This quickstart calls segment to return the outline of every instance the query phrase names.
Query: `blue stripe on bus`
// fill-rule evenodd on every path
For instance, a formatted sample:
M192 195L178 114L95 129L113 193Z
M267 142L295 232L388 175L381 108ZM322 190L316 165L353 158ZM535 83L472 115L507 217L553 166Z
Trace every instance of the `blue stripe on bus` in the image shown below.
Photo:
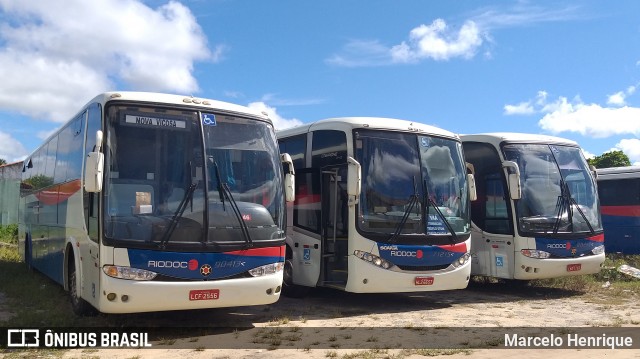
M422 266L435 266L448 265L463 256L466 252L458 252L450 251L438 246L412 245L378 244L378 248L380 257L396 265L421 267Z
M219 253L202 253L164 252L149 250L128 249L129 259L131 267L149 270L157 273L176 278L183 279L219 279L232 276L246 272L251 269L267 264L279 262L283 262L285 258L278 256L243 256L235 254Z
M569 258L590 254L592 250L596 247L603 245L603 242L585 238L583 239L573 239L569 240L542 238L535 238L536 245L536 249L550 253L556 257Z

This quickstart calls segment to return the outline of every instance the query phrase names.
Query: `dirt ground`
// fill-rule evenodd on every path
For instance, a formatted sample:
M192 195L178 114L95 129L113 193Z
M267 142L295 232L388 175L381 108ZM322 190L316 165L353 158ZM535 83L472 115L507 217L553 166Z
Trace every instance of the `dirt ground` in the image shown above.
M182 357L197 358L269 358L296 357L319 358L415 358L444 355L451 359L471 356L481 358L559 358L640 358L640 349L615 350L603 349L504 349L504 334L512 331L565 334L575 327L617 328L635 335L640 331L640 299L638 295L602 296L548 288L520 287L499 283L482 285L476 284L465 290L414 294L353 294L325 289L316 290L304 299L281 298L275 305L238 308L223 308L213 310L142 314L122 317L123 325L138 325L150 327L181 327L181 333L153 340L151 349L130 349L70 350L64 354L63 358L150 358L157 359ZM215 334L200 335L199 328L211 326L227 327ZM425 343L444 344L452 350L424 349Z

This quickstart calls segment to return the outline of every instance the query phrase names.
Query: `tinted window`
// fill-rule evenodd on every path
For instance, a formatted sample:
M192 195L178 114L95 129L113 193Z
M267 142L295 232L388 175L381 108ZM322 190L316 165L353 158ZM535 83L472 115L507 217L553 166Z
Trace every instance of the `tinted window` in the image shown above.
M299 169L306 167L305 158L306 146L306 142L307 134L304 134L293 137L279 140L280 153L288 153L291 157L293 161L294 168Z
M598 190L601 206L615 206L636 205L640 204L640 179L623 179L619 180L606 180L598 182Z
M321 130L313 132L312 147L312 168L320 168L332 165L341 164L346 162L347 150L346 135L343 131L327 130Z

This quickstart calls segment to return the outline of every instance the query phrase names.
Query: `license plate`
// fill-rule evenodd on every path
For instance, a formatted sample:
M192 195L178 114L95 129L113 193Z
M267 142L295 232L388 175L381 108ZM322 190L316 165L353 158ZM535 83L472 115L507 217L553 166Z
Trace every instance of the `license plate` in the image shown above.
M568 265L567 266L567 271L570 272L580 271L581 269L581 264L570 264Z
M219 299L219 289L209 289L207 290L191 290L189 293L189 299L190 301L201 300L215 300Z
M416 284L414 285L433 285L434 281L434 277L415 277L414 283Z

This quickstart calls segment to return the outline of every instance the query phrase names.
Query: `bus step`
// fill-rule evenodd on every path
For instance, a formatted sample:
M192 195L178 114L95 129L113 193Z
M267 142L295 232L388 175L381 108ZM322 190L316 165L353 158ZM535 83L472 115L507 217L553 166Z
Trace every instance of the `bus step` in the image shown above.
M342 282L325 282L323 283L324 287L333 288L331 289L345 290L346 286L346 283Z

